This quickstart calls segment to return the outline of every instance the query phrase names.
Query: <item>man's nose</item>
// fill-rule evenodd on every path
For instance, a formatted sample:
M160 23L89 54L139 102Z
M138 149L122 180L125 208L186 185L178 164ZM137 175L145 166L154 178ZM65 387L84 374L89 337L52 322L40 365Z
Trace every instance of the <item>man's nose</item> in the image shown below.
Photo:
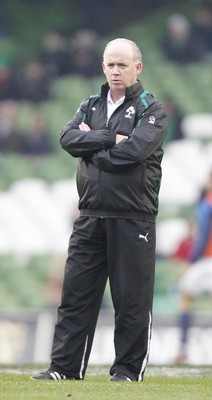
M119 67L118 66L114 66L112 72L114 75L120 74L119 73Z

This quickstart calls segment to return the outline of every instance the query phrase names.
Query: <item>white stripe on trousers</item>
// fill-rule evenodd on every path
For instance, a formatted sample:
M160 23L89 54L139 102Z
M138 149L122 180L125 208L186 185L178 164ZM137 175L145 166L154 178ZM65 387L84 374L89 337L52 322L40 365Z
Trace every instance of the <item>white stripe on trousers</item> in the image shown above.
M80 374L79 372L80 379L83 379L82 373L84 368L85 361L85 357L87 349L88 337L88 336L87 334L85 345L83 356L80 370Z
M152 322L152 318L150 310L149 312L149 318L148 335L147 352L142 364L141 370L138 378L138 381L140 381L142 380L142 376L145 370L148 360L150 349L151 336Z

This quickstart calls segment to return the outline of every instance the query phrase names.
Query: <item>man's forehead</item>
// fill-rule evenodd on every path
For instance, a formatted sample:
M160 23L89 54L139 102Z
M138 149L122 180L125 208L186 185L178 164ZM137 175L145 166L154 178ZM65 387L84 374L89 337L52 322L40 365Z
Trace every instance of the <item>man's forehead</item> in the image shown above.
M105 59L109 60L123 61L124 60L132 60L134 57L134 53L131 47L129 46L123 46L123 43L121 46L116 43L115 45L110 45L105 53Z

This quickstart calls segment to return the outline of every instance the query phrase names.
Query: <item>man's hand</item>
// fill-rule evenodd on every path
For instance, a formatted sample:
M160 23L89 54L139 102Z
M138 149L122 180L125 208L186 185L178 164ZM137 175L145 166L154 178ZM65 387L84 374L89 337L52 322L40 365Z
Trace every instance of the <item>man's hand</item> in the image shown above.
M129 138L128 137L124 135L118 134L116 136L116 144L120 143L121 141L125 139L125 140Z
M83 122L79 125L79 129L83 131L90 131L91 130L90 127L85 123Z

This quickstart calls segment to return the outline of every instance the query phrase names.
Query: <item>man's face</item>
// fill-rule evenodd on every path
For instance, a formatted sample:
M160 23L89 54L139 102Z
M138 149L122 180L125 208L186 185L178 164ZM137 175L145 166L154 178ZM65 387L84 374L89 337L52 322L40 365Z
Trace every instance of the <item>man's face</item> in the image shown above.
M142 69L142 63L135 60L134 52L131 46L128 43L118 42L110 44L104 55L103 67L103 71L106 77L110 87L112 94L118 95L120 97L124 96L126 87L128 87L136 83L138 75L139 75Z

